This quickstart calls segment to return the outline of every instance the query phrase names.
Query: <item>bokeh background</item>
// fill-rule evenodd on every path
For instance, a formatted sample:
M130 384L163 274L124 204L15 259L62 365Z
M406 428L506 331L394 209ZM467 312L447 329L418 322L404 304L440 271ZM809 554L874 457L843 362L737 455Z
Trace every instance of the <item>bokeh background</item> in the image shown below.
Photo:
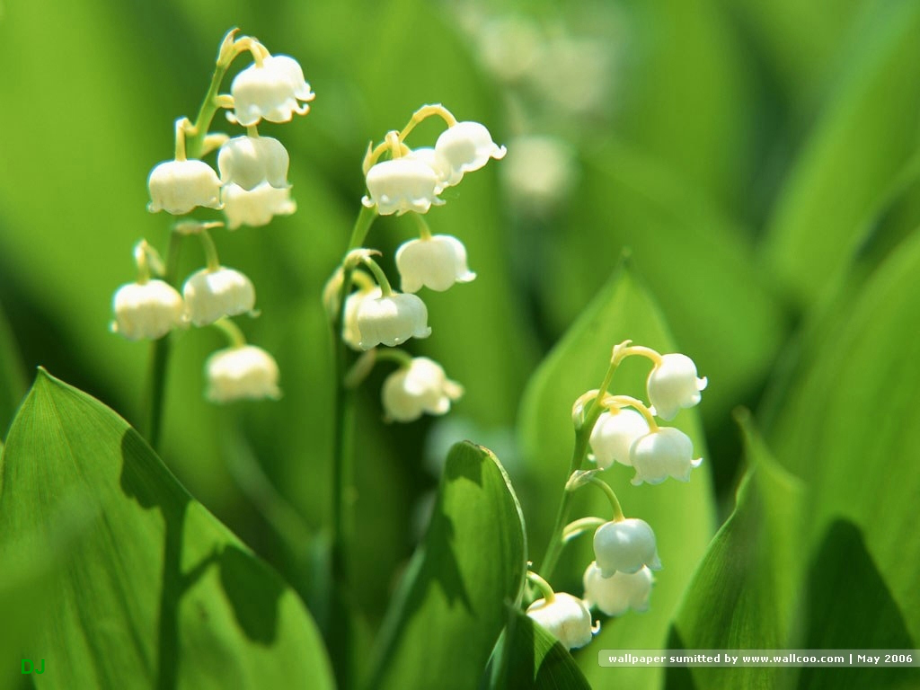
M428 219L433 230L463 239L478 279L442 294L426 294L433 336L410 347L437 360L468 392L447 418L384 426L377 392L386 371L376 371L361 393L357 448L355 590L371 631L380 623L394 584L421 534L447 446L465 437L492 448L507 466L523 505L534 557L539 557L556 509L550 481L564 478L568 455L554 468L533 466L514 428L529 375L627 255L631 272L657 304L675 342L710 380L700 411L705 435L714 529L730 512L741 465L740 438L731 410L746 405L786 468L807 466L803 448L784 443L794 423L782 418L790 391L831 340L864 286L886 262L908 254L920 216L920 40L920 5L889 0L668 0L570 3L395 0L382 2L276 1L3 0L0 9L0 102L7 117L0 133L0 305L22 364L5 363L0 424L7 426L36 365L95 396L135 423L140 415L150 348L109 333L112 293L134 277L131 248L142 237L163 249L170 218L146 212L146 178L153 165L172 156L174 119L197 112L222 35L233 25L263 41L271 51L298 57L317 96L310 114L292 123L259 128L288 146L297 213L264 227L215 232L222 262L252 277L262 314L241 324L249 340L275 354L282 371L283 400L215 408L203 398L203 359L222 344L219 333L193 329L174 338L161 457L190 492L310 599L315 546L330 512L332 358L320 293L343 251L364 190L360 164L368 142L404 125L413 109L441 101L459 118L484 122L509 155L466 179ZM416 232L409 219L384 218L369 236L393 276L392 251ZM201 250L191 241L183 249L182 276L202 266ZM917 351L916 320L904 323L902 354ZM439 130L426 123L411 136L416 145L432 144ZM821 416L829 403L817 396L795 414ZM866 432L888 424L873 397ZM866 358L890 356L869 346ZM907 388L917 368L901 372Z

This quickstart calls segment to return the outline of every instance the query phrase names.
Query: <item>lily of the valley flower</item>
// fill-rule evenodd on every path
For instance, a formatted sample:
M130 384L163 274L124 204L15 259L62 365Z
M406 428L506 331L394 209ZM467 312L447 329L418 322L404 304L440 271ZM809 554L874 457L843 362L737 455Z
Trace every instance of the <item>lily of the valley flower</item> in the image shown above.
M297 207L296 203L290 196L290 188L276 188L267 183L262 183L249 192L234 184L228 184L222 188L223 211L227 219L227 228L232 231L243 225L254 227L267 225L275 215L289 215L295 212Z
M412 337L425 338L430 335L431 329L427 324L427 309L423 301L415 295L409 294L394 293L389 295L361 300L354 322L360 335L359 347L367 351L381 343L390 347L398 345Z
M361 350L361 334L359 329L357 320L358 312L363 301L369 299L376 299L382 297L382 289L378 286L368 287L352 293L347 298L345 304L343 330L342 336L347 345L355 350Z
M240 136L228 140L220 149L218 155L218 167L222 184L234 184L249 192L264 182L277 189L283 189L289 187L287 176L289 164L289 155L284 146L275 138L258 136Z
M439 167L447 172L446 185L451 186L458 184L465 173L481 169L490 159L502 159L506 153L506 148L498 146L492 139L491 135L485 126L476 122L468 121L455 124L440 134L435 146L435 152Z
M278 386L279 368L273 357L263 349L249 344L220 350L212 354L206 362L205 368L208 385L207 392L208 399L216 403L224 403L244 399L277 399L282 395Z
M174 160L158 164L152 171L148 179L148 187L151 198L148 208L151 213L163 210L175 215L185 214L197 207L220 208L220 181L212 168L200 160Z
M691 439L677 428L662 427L643 436L634 442L630 450L631 462L636 472L631 484L638 485L644 482L651 484L659 484L669 477L685 482L689 481L691 470L702 464L702 458L692 459L693 447Z
M112 330L130 340L151 339L161 338L174 328L183 325L185 308L182 298L176 290L164 281L155 279L140 283L131 283L121 286L116 292L113 299L113 308L116 320L112 323Z
M660 363L653 368L648 377L647 386L648 397L658 416L665 420L671 420L676 416L680 409L692 407L699 403L701 396L700 392L706 388L707 378L698 378L696 366L690 358L681 353L663 354Z
M456 282L463 283L472 281L477 276L467 267L467 257L464 245L455 237L444 235L435 236L408 241L399 247L396 254L396 262L401 278L401 287L404 292L415 293L424 286L436 291L445 291Z
M195 326L203 326L212 323L225 316L232 316L253 311L255 300L254 286L247 276L233 269L221 267L214 270L203 269L192 275L186 282L183 289L188 318Z
M463 387L458 383L448 379L442 367L431 359L423 357L416 357L407 365L389 375L382 386L382 400L384 411L389 419L400 422L411 422L421 417L423 413L441 415L448 412L452 401L459 399L463 393Z
M585 602L589 608L595 606L608 616L621 616L630 609L639 612L647 611L649 607L649 598L654 580L651 570L644 566L634 573L617 572L610 577L604 578L596 562L592 562L585 571L583 578L585 593Z
M265 57L261 64L254 64L239 73L230 85L234 104L234 114L228 114L228 119L244 126L255 125L262 119L272 122L279 123L291 121L293 114L304 115L310 110L306 102L313 100L315 95L304 78L302 69L296 59L282 55Z
M658 570L662 567L658 556L655 536L651 527L644 520L632 518L603 524L597 530L594 537L594 547L596 564L604 578L612 577L615 572L621 572L629 574L635 573L645 566L653 570Z
M432 205L441 205L445 202L437 196L442 188L441 180L436 170L424 161L409 156L377 163L371 167L366 176L366 183L370 195L362 198L362 203L369 208L376 206L379 215L403 214L409 211L420 213L426 213Z
M608 469L615 461L628 466L632 464L630 457L630 448L634 441L649 433L649 426L645 418L639 413L631 409L614 409L601 414L596 423L590 437L590 444L598 467L602 469Z
M566 593L558 592L548 601L544 599L537 599L527 610L527 615L553 635L568 649L580 648L588 644L599 630L599 625L593 625L590 612L584 601Z

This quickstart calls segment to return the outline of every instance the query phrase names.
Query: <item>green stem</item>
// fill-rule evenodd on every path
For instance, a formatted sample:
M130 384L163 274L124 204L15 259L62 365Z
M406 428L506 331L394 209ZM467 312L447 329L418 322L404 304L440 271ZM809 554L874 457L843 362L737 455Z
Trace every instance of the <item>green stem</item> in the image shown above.
M198 235L202 244L205 256L207 271L214 272L220 268L220 263L217 248L209 232L205 229L201 229Z
M222 81L229 67L229 63L225 65L217 64L208 90L203 100L193 126L194 134L187 135L185 143L187 157L194 159L200 158L204 145L204 141L214 117L219 107L217 99Z
M617 522L626 519L614 490L607 483L595 476L592 476L588 481L588 482L597 486L604 492L608 499L613 510L613 521Z
M365 256L361 260L371 272L380 288L383 297L387 297L393 294L393 291L389 281L385 273L376 262L369 256Z
M170 339L168 335L153 342L151 356L150 372L147 387L147 413L145 417L147 421L147 439L152 448L157 449L161 430L167 366L168 362L170 345ZM179 252L181 244L182 235L170 231L167 248L165 269L163 278L166 283L173 284L178 270Z
M247 343L245 336L237 324L226 316L211 324L211 325L219 330L224 334L232 348L239 348L244 347Z

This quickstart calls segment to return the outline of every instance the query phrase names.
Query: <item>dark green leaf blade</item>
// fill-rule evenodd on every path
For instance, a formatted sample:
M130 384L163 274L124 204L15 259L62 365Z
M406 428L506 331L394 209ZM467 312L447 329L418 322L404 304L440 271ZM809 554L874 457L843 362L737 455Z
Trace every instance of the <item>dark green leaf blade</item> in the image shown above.
M278 687L291 684L320 688L332 688L329 664L311 617L291 589L182 488L134 430L103 404L41 371L14 423L2 459L2 492L0 496L0 533L4 534L3 558L54 547L52 530L69 504L79 505L78 517L87 511L95 518L75 539L72 553L52 575L54 585L45 592L56 615L38 628L34 646L47 660L40 686L54 688L163 688Z
M520 510L507 476L492 452L466 441L453 447L449 454L438 497L426 537L413 559L385 620L367 684L371 688L430 688L466 690L477 685L505 622L505 604L515 602L521 592L526 565L524 532Z

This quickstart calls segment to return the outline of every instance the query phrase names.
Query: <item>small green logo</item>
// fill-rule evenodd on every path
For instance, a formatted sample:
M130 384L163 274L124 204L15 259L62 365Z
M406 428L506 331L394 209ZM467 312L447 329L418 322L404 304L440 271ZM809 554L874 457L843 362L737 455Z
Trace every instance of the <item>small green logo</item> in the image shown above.
M40 668L34 665L31 659L22 659L21 668L21 674L28 674L34 673L39 674L43 674L45 670L45 663L44 659L40 659Z

